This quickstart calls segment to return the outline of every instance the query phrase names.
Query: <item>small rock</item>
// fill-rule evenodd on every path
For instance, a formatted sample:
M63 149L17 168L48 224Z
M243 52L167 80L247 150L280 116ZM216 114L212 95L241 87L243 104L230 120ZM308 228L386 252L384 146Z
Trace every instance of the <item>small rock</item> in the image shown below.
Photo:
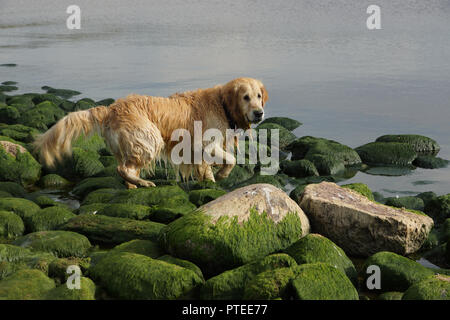
M419 153L433 153L437 154L441 148L436 141L428 137L419 135L402 134L400 135L385 135L380 137L375 140L378 142L394 142L405 143L413 147L414 150Z
M450 277L442 275L436 275L434 276L414 284L406 290L401 300L450 300Z
M411 165L413 161L417 158L417 153L411 145L405 143L391 142L372 142L359 147L354 150L359 154L359 155L364 163L370 165L382 166L383 165L391 165L404 166Z
M20 270L1 281L0 290L0 300L38 300L43 299L46 293L55 287L54 281L46 276L44 273L38 270Z

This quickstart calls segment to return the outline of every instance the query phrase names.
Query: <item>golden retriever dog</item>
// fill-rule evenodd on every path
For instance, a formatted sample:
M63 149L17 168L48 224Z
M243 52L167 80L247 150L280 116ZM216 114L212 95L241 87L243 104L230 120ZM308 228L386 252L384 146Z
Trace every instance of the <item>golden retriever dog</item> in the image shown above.
M72 140L83 134L88 135L96 132L102 136L118 161L117 171L126 182L128 188L156 186L153 182L140 178L141 169L151 166L157 160L164 158L170 160L170 154L177 142L170 139L175 129L186 129L193 137L194 131L194 121L201 121L203 131L212 128L218 129L226 136L226 129L250 129L250 124L260 122L264 115L264 106L268 99L268 94L261 81L250 78L238 78L227 83L210 88L175 94L167 98L132 94L123 99L119 99L108 107L98 106L87 110L69 113L35 141L35 147L39 150L41 162L52 168L57 161L61 161L64 155L70 155ZM178 169L184 177L193 171L197 179L215 181L211 166L202 160L201 164L179 164ZM224 163L216 174L216 179L222 179L228 176L236 162L234 155L227 151L224 141L220 141L221 147L214 155L222 158Z

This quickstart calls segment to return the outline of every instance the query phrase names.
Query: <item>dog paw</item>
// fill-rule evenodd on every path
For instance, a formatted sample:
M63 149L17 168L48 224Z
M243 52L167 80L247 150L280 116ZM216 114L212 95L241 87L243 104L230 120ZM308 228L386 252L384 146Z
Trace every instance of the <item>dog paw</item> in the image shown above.
M136 189L137 187L136 185L128 182L125 182L127 188L130 189Z
M156 187L156 186L153 182L149 181L144 181L140 183L140 186L145 187Z

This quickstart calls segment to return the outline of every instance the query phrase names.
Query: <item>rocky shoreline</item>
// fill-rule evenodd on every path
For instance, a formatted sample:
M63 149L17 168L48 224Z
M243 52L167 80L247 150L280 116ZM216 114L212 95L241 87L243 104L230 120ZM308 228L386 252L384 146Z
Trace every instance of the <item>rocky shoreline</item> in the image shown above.
M142 172L142 178L150 178L158 187L128 190L116 170L117 162L99 135L75 140L72 156L52 170L41 166L32 149L32 143L37 134L46 130L69 112L110 104L115 100L72 99L80 92L43 86L44 93L11 94L18 89L14 81L5 81L0 86L0 299L58 299L81 300L108 299L343 299L421 300L450 299L450 194L442 195L426 192L415 196L386 198L358 182L341 186L336 184L352 177L359 171L371 172L419 167L432 169L447 166L448 160L437 157L440 147L433 139L418 135L387 135L354 149L335 141L311 136L297 137L291 132L302 124L294 119L279 117L268 118L255 129L280 129L280 171L275 175L260 175L261 164L236 165L229 177L216 183L178 180L174 170L164 163L157 164L154 170ZM81 273L80 289L69 289L66 284L70 276L66 271L69 266L78 266ZM79 206L70 206L47 195L56 190L66 192L79 201ZM376 265L380 272L380 284L371 289L366 285L374 279L368 269ZM417 253L440 268L424 267L413 258Z

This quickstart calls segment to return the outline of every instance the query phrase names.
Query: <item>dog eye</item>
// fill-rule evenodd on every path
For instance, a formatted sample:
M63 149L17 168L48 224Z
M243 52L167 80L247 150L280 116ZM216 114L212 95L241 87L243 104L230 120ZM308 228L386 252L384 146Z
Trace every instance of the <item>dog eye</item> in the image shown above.
M262 94L258 94L258 97L260 100L262 96L260 95Z
M250 99L249 95L245 95L244 98L244 100L249 101Z

